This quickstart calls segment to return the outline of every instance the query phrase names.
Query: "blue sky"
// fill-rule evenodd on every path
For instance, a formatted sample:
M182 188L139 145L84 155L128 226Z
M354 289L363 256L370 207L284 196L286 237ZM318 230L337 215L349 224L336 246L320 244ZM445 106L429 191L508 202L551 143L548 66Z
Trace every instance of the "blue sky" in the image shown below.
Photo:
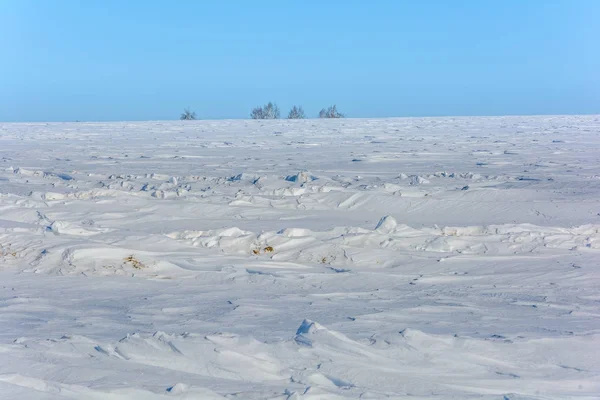
M247 118L251 107L272 100L285 112L294 104L303 105L308 115L315 116L320 108L334 103L350 117L600 113L600 0L494 0L286 1L188 1L0 0L0 121L146 120L176 119L184 107L189 106L203 119Z

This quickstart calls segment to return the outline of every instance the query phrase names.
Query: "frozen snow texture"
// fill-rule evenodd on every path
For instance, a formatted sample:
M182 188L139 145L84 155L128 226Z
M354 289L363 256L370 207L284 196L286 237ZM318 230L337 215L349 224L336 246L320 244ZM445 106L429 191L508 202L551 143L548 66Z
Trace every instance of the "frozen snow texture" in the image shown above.
M0 298L0 398L47 399L382 399L595 399L600 391L600 376L595 349L599 348L600 154L600 118L596 116L441 118L369 120L238 121L0 124Z

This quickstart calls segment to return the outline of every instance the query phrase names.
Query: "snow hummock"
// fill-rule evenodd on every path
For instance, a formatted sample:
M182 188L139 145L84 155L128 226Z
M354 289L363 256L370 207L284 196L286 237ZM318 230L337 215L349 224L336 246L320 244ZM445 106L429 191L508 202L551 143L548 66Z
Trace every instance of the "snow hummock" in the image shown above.
M301 324L297 330L296 332L296 336L302 335L313 334L317 331L319 330L323 330L324 328L320 325L317 323L308 319L305 319Z
M397 228L398 224L396 220L396 219L391 216L388 215L381 218L377 225L376 224L375 230L382 233L392 233Z
M290 182L305 183L318 179L316 178L318 177L312 176L309 172L305 171L301 171L294 175L289 175L285 177L285 180Z

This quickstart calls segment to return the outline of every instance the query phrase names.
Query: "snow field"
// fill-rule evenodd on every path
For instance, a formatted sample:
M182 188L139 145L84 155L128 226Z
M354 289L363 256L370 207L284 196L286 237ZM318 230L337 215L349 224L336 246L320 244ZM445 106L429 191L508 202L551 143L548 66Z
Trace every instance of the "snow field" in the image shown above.
M536 117L443 118L313 121L207 121L22 124L0 124L0 397L26 399L397 399L596 399L600 391L600 372L595 351L600 345L600 274L598 267L600 240L600 116L552 116Z

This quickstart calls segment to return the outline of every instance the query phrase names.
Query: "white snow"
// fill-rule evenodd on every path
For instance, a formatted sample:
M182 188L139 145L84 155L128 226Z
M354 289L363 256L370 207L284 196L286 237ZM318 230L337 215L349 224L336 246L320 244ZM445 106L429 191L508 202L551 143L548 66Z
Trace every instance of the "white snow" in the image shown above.
M600 399L600 131L600 116L549 116L545 117L433 118L362 120L220 121L0 124L0 399L429 399Z

